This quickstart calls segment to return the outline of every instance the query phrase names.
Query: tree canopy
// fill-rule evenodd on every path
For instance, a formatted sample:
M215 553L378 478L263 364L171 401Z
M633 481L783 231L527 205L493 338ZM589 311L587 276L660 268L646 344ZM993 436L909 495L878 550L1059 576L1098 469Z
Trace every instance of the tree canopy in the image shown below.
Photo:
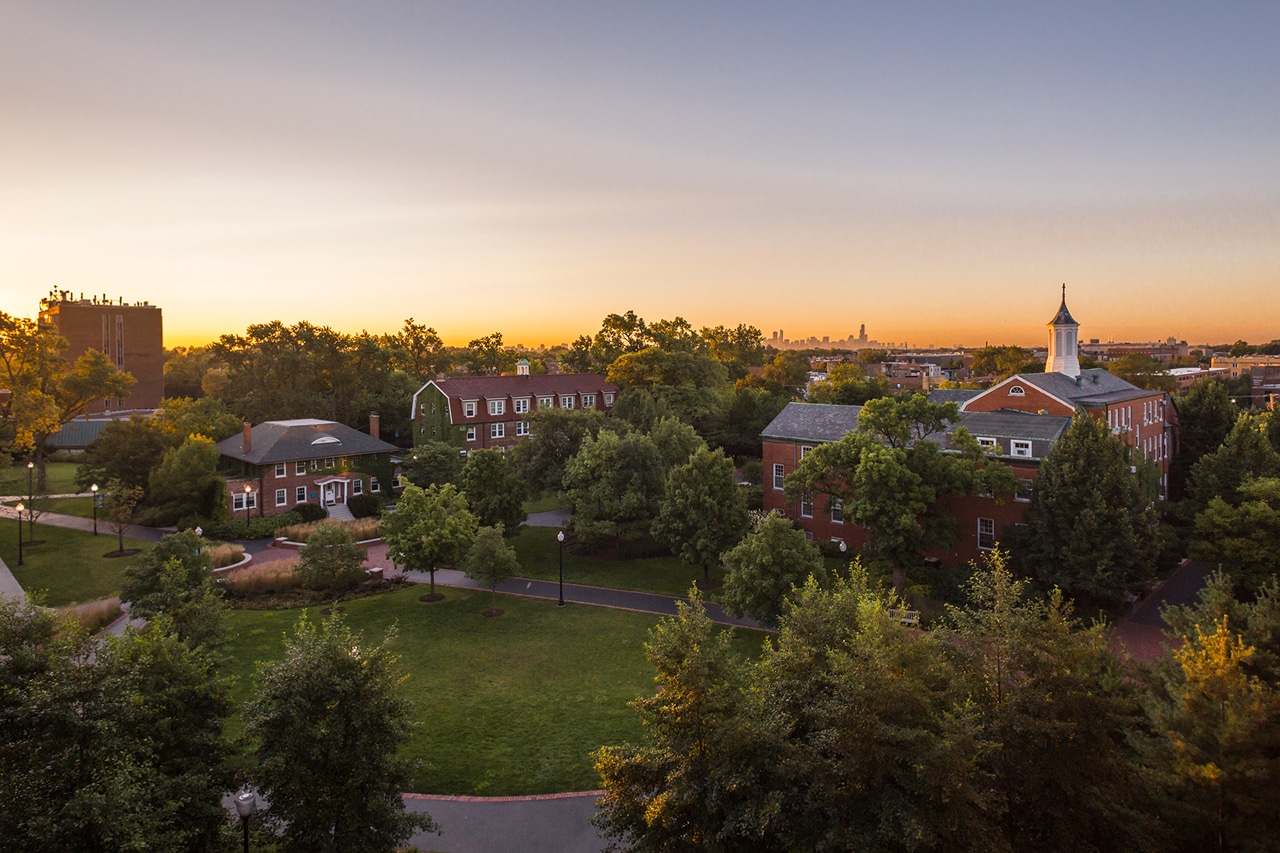
M745 503L735 479L733 462L719 450L712 451L702 446L684 462L670 469L666 476L660 507L652 528L653 535L671 549L685 564L703 568L704 577L709 578L709 569L720 564L720 555L740 539L746 527L747 519Z
M759 520L747 536L722 555L725 565L730 569L721 598L726 609L737 616L745 614L766 625L776 624L787 596L813 578L821 586L826 586L828 579L821 553L790 521L774 511Z

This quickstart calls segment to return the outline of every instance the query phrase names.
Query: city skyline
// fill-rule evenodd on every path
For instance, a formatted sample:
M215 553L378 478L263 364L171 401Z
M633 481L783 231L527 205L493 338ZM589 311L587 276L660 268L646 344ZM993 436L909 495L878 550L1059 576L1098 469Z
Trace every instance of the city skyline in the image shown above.
M569 4L234 3L184 8L154 2L17 4L0 39L0 94L8 120L0 141L0 308L27 317L51 289L151 302L164 308L166 346L200 344L253 323L307 321L345 331L393 332L407 316L433 327L452 345L499 330L510 343L555 345L595 331L605 314L632 310L649 320L682 316L695 326L746 323L793 337L845 337L862 325L884 342L1041 345L1063 281L1085 339L1222 341L1280 338L1280 160L1280 78L1273 70L1280 7L1082 4L1050 9L934 3L863 9L832 4L617 8Z

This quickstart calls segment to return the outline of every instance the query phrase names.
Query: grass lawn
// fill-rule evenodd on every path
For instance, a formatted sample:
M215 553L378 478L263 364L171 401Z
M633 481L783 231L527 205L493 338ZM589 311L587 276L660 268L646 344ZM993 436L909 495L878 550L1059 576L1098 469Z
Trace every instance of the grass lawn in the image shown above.
M490 606L490 593L449 588L444 601L426 605L417 601L424 588L418 587L345 603L348 623L370 642L380 642L388 627L397 623L400 634L393 645L409 678L400 689L416 704L419 727L404 753L419 764L409 788L418 793L497 796L542 794L599 788L589 753L601 746L639 741L643 730L627 701L654 691L654 673L644 657L643 642L660 617L585 606L556 607L553 603L500 595L504 617L486 618L480 614ZM300 610L234 611L230 615L229 673L237 678L233 694L238 706L251 695L254 661L278 659L283 647L282 634L295 626ZM764 635L741 631L735 638L735 648L744 655L757 655ZM240 736L242 723L236 719L230 731L233 740ZM310 618L324 619L313 609Z
M44 498L37 496L34 502L40 511L51 512L88 518L93 518L92 497L60 498ZM17 500L6 500L7 505L13 505ZM104 517L100 513L99 520L102 525ZM100 531L105 531L106 527L100 527Z
M46 591L45 604L57 606L94 600L115 595L119 592L125 569L133 562L133 557L106 558L101 555L116 550L118 538L104 528L98 538L89 533L39 524L35 524L35 538L43 544L23 546L25 566L17 566L17 520L5 519L0 528L0 556L26 592ZM150 549L150 543L125 538L125 548Z
M76 493L80 491L74 482L78 463L68 462L51 462L46 464L46 494L59 494ZM28 470L25 462L18 462L8 469L0 469L0 495L28 496Z
M524 511L528 514L537 513L560 509L567 509L569 504L566 496L559 494L545 494L537 498L526 500L524 504Z
M567 583L581 584L681 596L687 595L691 584L703 575L700 569L691 568L672 556L626 560L611 559L607 551L604 556L582 556L571 553L567 547L564 552L564 578ZM552 528L523 528L512 542L520 564L519 576L557 581L559 574L557 530ZM711 571L711 579L722 581L725 573L718 568Z

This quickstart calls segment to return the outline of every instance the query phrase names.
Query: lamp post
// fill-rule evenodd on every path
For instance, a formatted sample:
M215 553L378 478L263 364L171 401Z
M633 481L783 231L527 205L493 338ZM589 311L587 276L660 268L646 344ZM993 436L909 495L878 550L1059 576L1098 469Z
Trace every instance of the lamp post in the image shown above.
M23 551L22 523L21 516L25 506L19 501L15 508L17 513L18 525L18 559L17 566L24 566Z
M28 509L34 507L34 492L33 485L34 461L27 462L28 474ZM28 542L34 543L34 516L29 512L28 520L29 532Z
M562 529L557 534L556 538L559 546L559 600L557 606L562 607L566 605L563 592L563 544L565 540L565 535Z
M246 483L243 490L245 495L244 499L244 503L246 515L246 538L248 538L249 531L248 529L250 522L250 516L249 497L251 493L251 484Z
M235 799L235 809L241 819L243 832L243 853L249 853L249 829L248 825L249 819L256 807L256 797L254 793L246 789L239 792Z
M93 511L93 535L98 536L97 514L98 506L98 496L99 486L95 483L90 486L92 495Z
M202 526L197 526L193 531L197 537L198 540L202 539L203 531ZM198 541L197 544L197 555L199 555L201 551L200 541Z
M841 555L841 569L845 571L846 578L848 576L847 565L845 561L845 555L847 551L847 543L842 539L839 543L839 548Z

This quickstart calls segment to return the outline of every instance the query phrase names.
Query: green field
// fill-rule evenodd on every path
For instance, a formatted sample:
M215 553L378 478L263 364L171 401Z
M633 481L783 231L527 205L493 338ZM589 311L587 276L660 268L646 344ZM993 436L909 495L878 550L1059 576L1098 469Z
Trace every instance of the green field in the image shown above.
M0 523L0 556L27 593L45 591L45 604L57 606L94 600L115 595L119 592L125 570L135 558L107 558L101 555L117 550L117 537L103 526L100 535L96 537L89 533L39 524L35 524L35 538L43 544L23 546L25 566L17 566L17 520L4 518ZM151 547L149 543L125 537L125 548L146 549ZM24 520L22 530L28 529Z
M348 623L371 641L380 641L389 625L399 625L394 647L409 678L401 688L417 707L418 728L405 753L418 764L410 789L420 793L497 796L598 789L600 783L589 754L602 745L639 741L643 730L627 701L654 691L654 673L644 657L643 642L660 617L585 606L556 607L553 603L500 595L504 617L486 618L480 614L490 606L489 593L450 588L446 600L428 605L417 601L424 589L414 588L345 603ZM230 616L229 673L236 677L235 698L239 705L250 696L254 661L275 659L281 654L283 633L295 626L301 611L234 611ZM763 634L741 631L734 645L744 655L758 654ZM238 739L241 729L237 719L230 734Z
M45 494L61 494L76 493L80 491L75 482L77 464L69 462L51 462L46 465L46 485ZM20 462L7 469L0 469L0 495L28 496L28 470L25 462Z

